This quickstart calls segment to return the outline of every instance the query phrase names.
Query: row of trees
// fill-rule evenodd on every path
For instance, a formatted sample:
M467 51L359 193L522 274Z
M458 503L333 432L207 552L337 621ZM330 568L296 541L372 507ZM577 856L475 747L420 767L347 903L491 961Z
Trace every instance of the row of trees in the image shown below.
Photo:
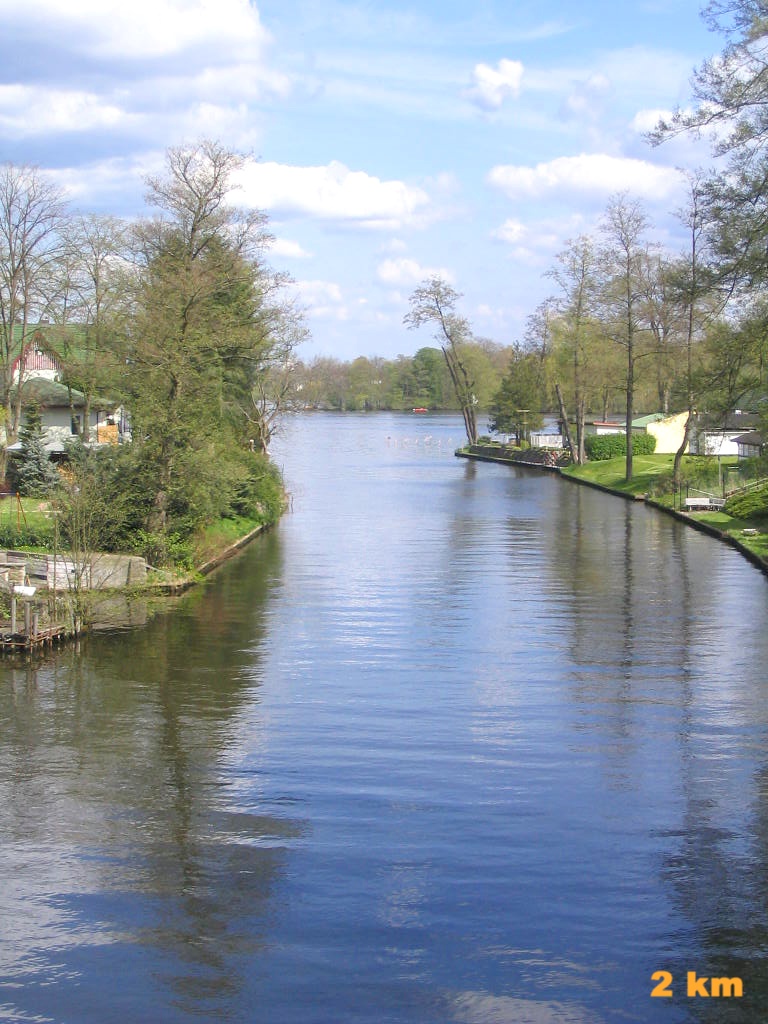
M295 404L300 408L320 408L344 411L400 410L423 406L433 410L449 410L458 408L454 387L443 354L439 348L426 346L418 349L413 356L400 355L393 359L361 356L347 362L328 357L320 357L308 362L297 361L293 367ZM511 349L483 339L473 340L464 347L464 357L472 372L480 408L488 409L508 364Z
M4 164L0 170L0 397L6 441L0 452L0 473L6 473L6 448L19 437L25 403L29 343L33 340L56 356L65 382L83 393L86 406L106 397L130 410L133 444L82 456L88 481L96 479L103 504L104 546L129 546L141 537L146 554L162 560L174 544L211 519L227 514L272 515L279 488L273 471L259 454L265 452L287 389L283 378L305 333L300 314L285 297L284 282L265 262L270 240L263 214L238 211L228 200L239 157L215 142L205 142L168 151L164 175L147 180L147 200L154 214L134 221L71 214L58 191L33 168ZM88 415L82 416L82 441L89 439Z
M688 197L678 216L688 242L680 252L668 252L648 240L651 226L642 204L625 193L611 197L598 232L568 242L550 271L554 294L531 315L525 341L514 347L506 374L493 402L494 426L501 430L517 429L524 408L530 425L541 410L558 409L574 461L584 461L585 420L589 412L604 416L621 401L627 434L626 477L633 477L632 424L639 403L648 411L686 412L685 436L674 463L676 479L695 413L705 411L720 416L740 405L768 415L765 373L768 332L768 65L768 5L762 0L712 0L703 12L711 27L726 34L725 50L694 73L695 106L660 124L650 140L657 145L680 133L710 133L717 161L713 169L687 175ZM454 312L457 295L439 280L426 281L413 295L406 324L434 323L448 365L471 336L468 324ZM476 427L467 411L475 401L472 373L451 371L456 398L464 411L469 441L475 440Z
M513 405L552 408L556 402L562 422L573 425L566 438L575 462L583 462L586 416L591 412L606 418L610 409L621 400L627 433L627 479L632 475L632 423L640 400L645 412L688 412L680 458L687 443L692 417L697 407L726 412L760 384L760 366L742 346L743 363L737 371L723 376L730 353L734 326L725 307L727 297L708 230L701 177L689 178L689 203L679 216L688 234L688 248L678 253L668 253L648 240L649 220L641 204L623 193L610 199L598 233L573 240L559 253L549 275L556 289L530 319L527 345L516 352L496 406L496 425L507 422Z

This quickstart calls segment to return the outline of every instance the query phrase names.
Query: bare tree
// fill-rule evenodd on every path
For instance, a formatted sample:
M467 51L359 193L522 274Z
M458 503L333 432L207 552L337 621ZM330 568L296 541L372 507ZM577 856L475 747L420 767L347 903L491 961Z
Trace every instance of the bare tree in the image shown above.
M411 310L404 318L405 325L411 330L428 323L436 324L435 337L441 347L462 414L469 445L477 442L476 399L474 382L462 354L462 346L473 340L469 321L455 313L456 302L462 296L439 277L435 276L423 282L410 297Z
M573 391L576 433L576 440L572 452L573 461L578 464L585 462L585 427L587 404L587 389L590 376L594 377L594 367L589 367L589 344L595 333L594 313L598 283L598 262L593 240L585 235L567 243L567 247L557 255L557 264L548 274L557 284L560 291L554 307L558 315L558 338L570 365L568 369ZM562 417L562 397L558 395Z
M258 353L251 375L252 382L247 402L237 402L237 408L244 418L255 450L266 454L269 444L277 429L281 416L285 413L302 407L304 403L297 372L297 349L307 338L308 332L303 320L303 314L286 301L277 305L265 314L265 345Z
M711 264L711 221L706 198L706 185L701 172L687 175L688 199L686 207L678 211L678 219L688 231L688 249L673 267L672 282L678 304L684 320L686 419L682 441L675 455L673 466L673 478L676 486L680 484L682 457L688 445L695 415L696 390L695 375L695 353L705 327L722 311L726 298L718 300Z
M632 422L634 414L636 360L642 355L639 345L647 326L644 290L645 286L644 271L648 250L644 237L648 222L640 203L623 193L610 198L602 226L606 247L603 255L605 276L603 305L610 337L624 348L626 355L626 469L625 473L627 482L631 481L633 474Z
M84 443L90 441L90 410L95 397L109 388L114 392L119 358L118 345L128 307L128 230L123 221L113 217L87 215L70 219L64 228L62 257L59 262L58 286L52 316L55 326L46 333L46 340L60 364L65 384L84 393L84 408L79 433Z
M0 477L5 475L7 445L18 440L22 409L22 387L25 373L24 352L32 334L32 329L49 311L52 271L61 246L59 233L64 217L64 202L59 190L44 179L36 168L6 163L0 166L0 401L3 411L6 440L0 451Z

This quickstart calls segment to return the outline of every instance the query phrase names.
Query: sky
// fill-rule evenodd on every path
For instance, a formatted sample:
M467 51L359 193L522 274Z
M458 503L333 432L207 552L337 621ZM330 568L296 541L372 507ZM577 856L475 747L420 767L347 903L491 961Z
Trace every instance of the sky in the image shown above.
M119 0L0 0L0 159L38 166L64 190L75 210L131 217L146 213L144 178L162 170L166 148L210 137L247 156L235 192L239 204L266 212L274 239L270 265L289 274L312 336L300 351L303 358L410 355L431 340L428 329L410 333L402 324L411 292L422 280L439 273L461 294L459 308L477 335L507 345L524 338L526 319L553 289L545 273L568 240L596 229L609 197L623 190L644 203L656 239L674 250L683 244L674 214L685 200L680 168L695 168L709 161L705 143L683 138L652 149L644 136L661 114L690 103L692 69L722 49L723 40L705 29L698 0L596 0L575 4L560 0L378 0Z

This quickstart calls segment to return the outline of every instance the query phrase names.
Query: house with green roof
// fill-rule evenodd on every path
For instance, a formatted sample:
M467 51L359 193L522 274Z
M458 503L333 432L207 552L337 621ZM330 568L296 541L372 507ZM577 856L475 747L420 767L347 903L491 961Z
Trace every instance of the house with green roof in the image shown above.
M21 386L24 407L34 406L39 410L43 429L45 446L52 458L60 458L66 455L67 446L75 438L82 435L83 419L86 414L87 404L83 393L56 380L41 376L33 376L26 379ZM100 444L117 442L119 438L119 414L112 402L91 402L88 408L88 418L89 434L93 442ZM21 442L17 441L6 449L11 453L21 450Z
M646 415L632 420L632 433L645 433L656 437L655 453L660 454L672 454L678 451L683 441L688 413L684 412L669 416L660 412Z
M94 394L95 387L89 394L62 382L65 366L70 363L87 365L87 339L82 325L60 325L43 323L28 325L14 324L14 338L19 354L11 366L15 392L21 389L22 407L33 405L39 409L47 448L53 457L60 457L65 453L67 443L77 436L84 436L84 427L87 420L89 443L116 443L126 430L123 411L116 408L117 403ZM18 442L7 447L10 453L20 448ZM0 442L5 439L0 427ZM22 423L25 418L22 410Z

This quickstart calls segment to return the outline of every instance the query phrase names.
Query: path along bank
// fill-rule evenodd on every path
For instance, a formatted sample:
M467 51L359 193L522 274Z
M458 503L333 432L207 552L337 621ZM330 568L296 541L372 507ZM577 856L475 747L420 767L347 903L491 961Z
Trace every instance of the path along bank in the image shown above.
M731 533L702 518L706 513L688 513L674 509L646 493L636 493L593 481L577 474L580 467L572 466L566 453L548 450L534 449L518 452L495 445L473 445L458 449L455 454L459 457L477 461L485 461L547 471L559 474L562 479L598 490L629 501L640 501L703 533L707 534L734 547L755 566L768 576L768 559L750 548L747 543Z

